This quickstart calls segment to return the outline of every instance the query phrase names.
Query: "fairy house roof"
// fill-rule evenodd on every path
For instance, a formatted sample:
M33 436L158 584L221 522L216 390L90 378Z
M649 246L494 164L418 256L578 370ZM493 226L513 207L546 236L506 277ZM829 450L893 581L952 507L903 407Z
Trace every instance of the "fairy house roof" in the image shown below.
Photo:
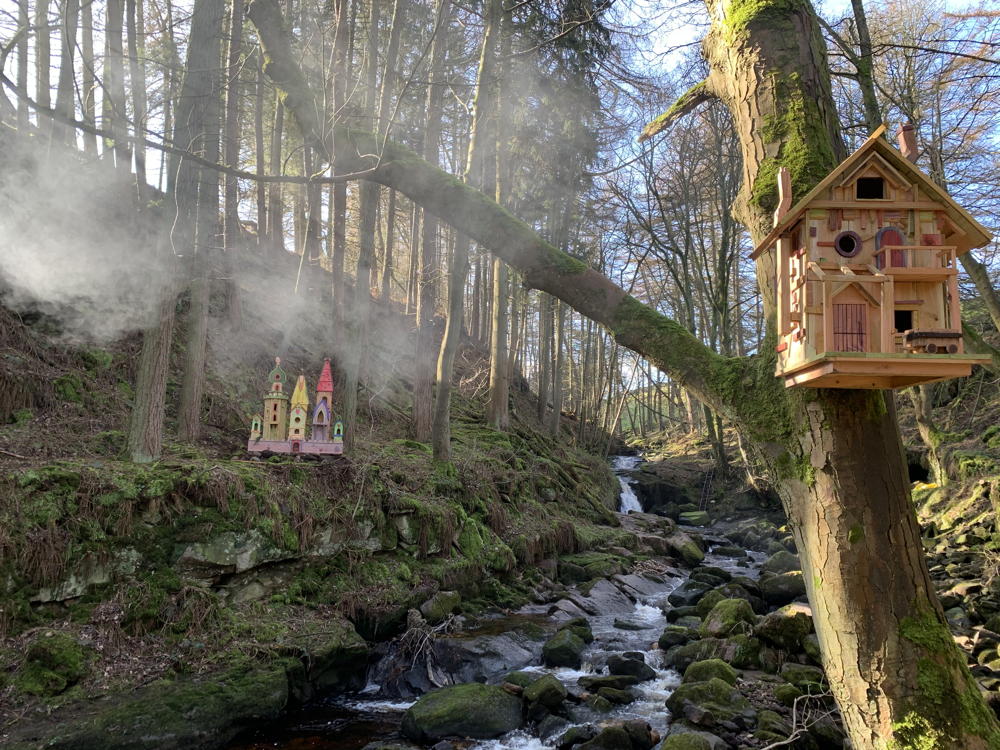
M305 409L308 405L308 398L305 379L304 375L300 375L297 380L296 385L291 400L291 408L300 408Z
M331 371L330 360L325 359L316 389L317 393L332 393L333 389L333 383Z
M911 186L916 185L936 202L951 222L955 231L952 235L946 236L944 244L956 246L958 255L986 245L991 239L990 233L926 174L906 158L882 137L886 129L885 124L874 132L859 149L845 159L784 215L752 253L751 258L755 259L772 246L778 238L800 220L812 202L820 198L826 190L846 182L856 173L874 161L881 162L878 166L882 171L891 173L894 178Z

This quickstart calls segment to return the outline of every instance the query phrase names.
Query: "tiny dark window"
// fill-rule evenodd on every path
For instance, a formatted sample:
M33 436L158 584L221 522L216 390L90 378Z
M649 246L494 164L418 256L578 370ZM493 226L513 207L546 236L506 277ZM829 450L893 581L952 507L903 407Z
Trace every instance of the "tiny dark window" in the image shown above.
M854 257L861 251L861 239L859 235L854 232L848 231L844 231L837 235L834 241L834 246L839 255L846 257Z
M872 178L859 178L856 183L856 195L857 199L885 199L884 181L883 178L877 177Z
M897 332L904 332L913 328L913 310L894 310L894 326Z

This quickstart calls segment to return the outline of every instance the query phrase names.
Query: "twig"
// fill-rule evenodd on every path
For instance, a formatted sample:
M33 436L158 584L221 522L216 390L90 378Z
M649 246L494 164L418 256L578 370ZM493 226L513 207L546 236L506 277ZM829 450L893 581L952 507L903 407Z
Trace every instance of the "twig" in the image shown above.
M0 449L0 453L5 455L24 460L28 460L28 457L8 451Z

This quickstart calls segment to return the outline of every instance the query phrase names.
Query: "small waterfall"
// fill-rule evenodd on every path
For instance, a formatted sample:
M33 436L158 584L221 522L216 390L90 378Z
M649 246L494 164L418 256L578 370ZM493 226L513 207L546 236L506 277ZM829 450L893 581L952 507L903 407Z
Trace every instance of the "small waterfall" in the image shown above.
M619 508L619 512L626 513L633 511L641 512L643 509L632 487L634 480L621 472L633 470L643 460L638 456L614 456L612 462L612 468L616 472L621 487Z

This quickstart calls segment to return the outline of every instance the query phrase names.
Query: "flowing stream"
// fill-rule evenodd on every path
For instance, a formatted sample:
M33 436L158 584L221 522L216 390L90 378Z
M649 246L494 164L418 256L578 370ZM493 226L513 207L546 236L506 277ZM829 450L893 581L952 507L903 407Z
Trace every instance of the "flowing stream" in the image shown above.
M494 740L473 743L476 750L550 750L558 737L571 726L608 720L643 719L662 735L666 734L670 716L663 703L680 682L680 673L662 665L662 654L655 642L666 625L667 596L687 578L683 571L673 570L657 575L615 577L617 582L601 581L592 588L588 597L570 594L560 616L564 620L584 610L595 637L584 653L580 670L540 667L540 638L535 653L525 652L525 663L507 663L495 673L484 674L488 683L497 683L513 669L554 675L572 691L579 692L578 678L605 673L606 660L613 654L639 653L656 676L632 688L640 697L628 705L616 706L610 714L596 713L583 704L572 708L567 726L545 741L523 729ZM386 695L379 681L379 663L370 666L368 687L359 695L337 696L315 701L267 726L242 735L227 747L231 750L262 750L266 748L335 750L358 750L371 742L397 739L402 714L414 701ZM545 620L554 607L548 604L528 605L511 617L494 621L496 627L463 632L452 637L472 639L502 638L507 626L522 620ZM642 510L628 477L621 474L634 468L642 459L632 456L614 456L611 463L621 483L620 512ZM726 568L737 574L756 576L756 566L708 553L704 564Z

